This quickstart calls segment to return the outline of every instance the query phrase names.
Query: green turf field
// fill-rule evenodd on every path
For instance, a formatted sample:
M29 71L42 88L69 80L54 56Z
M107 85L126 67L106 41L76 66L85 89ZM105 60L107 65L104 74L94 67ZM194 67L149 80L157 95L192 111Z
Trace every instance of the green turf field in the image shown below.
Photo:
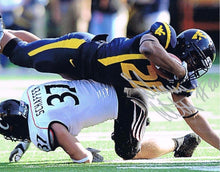
M46 172L57 171L61 172L70 171L79 172L77 171L90 172L114 172L112 171L123 172L150 171L220 171L220 152L203 141L201 143L195 152L192 158L173 158L173 153L168 154L156 159L150 160L122 161L114 152L114 145L110 138L113 127L113 121L108 121L102 124L85 129L79 134L79 139L85 147L93 147L101 150L101 153L104 157L104 163L84 164L73 164L67 155L59 148L54 152L45 153L39 150L32 144L29 149L18 163L9 163L8 160L9 155L17 143L5 140L1 135L0 138L0 172L10 171L17 172L21 171L24 172L29 171L33 172L38 171ZM198 81L200 81L200 87L199 91L194 93L192 97L195 106L200 108L218 134L220 135L220 89L219 74L209 74ZM191 131L185 122L179 118L168 121L158 114L155 108L150 107L151 124L146 131L146 137L154 136L161 137L170 137L181 136ZM51 80L60 79L59 77L37 76L24 76L20 75L17 77L6 75L0 78L0 88L1 92L0 101L9 98L19 98L26 87L31 84L44 82ZM169 109L161 106L169 106L169 96L165 95L155 97L167 103L165 105L157 104L157 99L156 99L151 102L160 107L165 111Z

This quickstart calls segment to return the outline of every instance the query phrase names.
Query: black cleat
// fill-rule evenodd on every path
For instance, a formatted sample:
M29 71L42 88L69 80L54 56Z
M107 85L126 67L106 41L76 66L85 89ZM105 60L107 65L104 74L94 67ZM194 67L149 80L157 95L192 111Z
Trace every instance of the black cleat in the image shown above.
M200 144L201 140L199 136L194 133L189 133L191 134L188 134L182 137L178 138L174 138L174 139L177 143L178 146L177 147L175 151L174 152L174 157L191 157L194 151L199 144Z

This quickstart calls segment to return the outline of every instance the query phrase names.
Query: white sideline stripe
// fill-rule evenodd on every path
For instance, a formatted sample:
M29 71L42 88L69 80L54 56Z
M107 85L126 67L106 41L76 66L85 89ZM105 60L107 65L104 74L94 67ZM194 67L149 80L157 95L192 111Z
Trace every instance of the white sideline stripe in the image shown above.
M195 171L193 170L199 171L197 170L202 171L218 171L218 172L220 171L220 167L216 166L197 166L189 165L191 166L186 165L188 166L178 166L166 167L168 166L156 167L145 166L139 167L135 166L123 167L116 167L116 168L121 170L122 169L146 169L144 170L149 169L182 169L191 170Z
M163 164L161 163L167 164L168 162L168 164L185 163L187 166L190 163L209 163L213 162L213 163L217 162L217 163L219 162L220 164L220 160L216 159L220 157L216 157L201 156L203 157L199 157L183 158L162 158L148 159L132 160L115 160L110 162L117 163L115 162L122 163L124 162L129 163L143 163L156 164L158 163Z

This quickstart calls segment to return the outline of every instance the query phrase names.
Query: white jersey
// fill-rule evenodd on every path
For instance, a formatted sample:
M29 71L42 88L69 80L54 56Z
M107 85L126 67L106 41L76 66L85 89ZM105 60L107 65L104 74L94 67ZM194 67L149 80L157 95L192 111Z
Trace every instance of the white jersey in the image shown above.
M45 151L49 151L54 150L54 141L53 132L49 130L51 123L56 122L61 123L66 126L69 132L74 136L78 135L81 129L103 122L110 119L116 119L118 112L118 102L116 93L114 88L110 86L92 81L85 80L75 81L57 81L29 87L24 93L22 99L24 101L29 105L28 123L30 138L33 143L39 148Z

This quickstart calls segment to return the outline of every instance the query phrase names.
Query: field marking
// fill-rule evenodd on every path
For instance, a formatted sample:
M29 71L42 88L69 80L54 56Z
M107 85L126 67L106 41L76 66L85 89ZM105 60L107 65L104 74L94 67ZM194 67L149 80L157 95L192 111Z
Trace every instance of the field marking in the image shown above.
M136 169L140 170L138 169L147 170L163 170L161 169L165 170L172 169L170 170L184 169L189 170L204 171L218 171L218 172L220 171L220 167L214 166L195 166L192 165L188 166L181 166L183 167L178 166L166 167L168 166L156 167L147 167L149 166L141 167L134 166L124 167L117 167L115 168L122 170L120 169L124 170L123 169L125 170L132 169Z

